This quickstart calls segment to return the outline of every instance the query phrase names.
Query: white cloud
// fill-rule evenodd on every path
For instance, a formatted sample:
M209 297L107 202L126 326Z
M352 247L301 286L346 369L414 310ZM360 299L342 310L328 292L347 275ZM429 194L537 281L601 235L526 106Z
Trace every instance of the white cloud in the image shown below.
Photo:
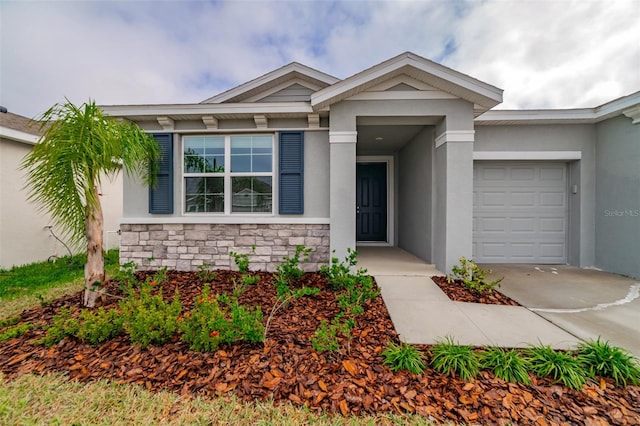
M338 77L345 77L405 51L412 51L506 90L504 107L571 107L594 106L640 89L640 44L637 36L640 32L640 2L634 1L513 1L472 2L424 1L407 2L242 1L226 2L33 2L0 1L0 104L17 113L32 117L66 96L78 103L91 97L101 104L179 103L197 102L295 60ZM451 55L446 54L451 46L457 47Z

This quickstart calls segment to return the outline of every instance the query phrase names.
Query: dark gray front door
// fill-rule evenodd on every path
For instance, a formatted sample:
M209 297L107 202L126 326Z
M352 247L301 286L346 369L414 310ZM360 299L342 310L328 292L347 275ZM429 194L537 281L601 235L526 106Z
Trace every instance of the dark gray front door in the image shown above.
M356 175L356 237L357 241L387 241L387 184L386 179L387 171L387 167L386 163L361 163L357 164Z

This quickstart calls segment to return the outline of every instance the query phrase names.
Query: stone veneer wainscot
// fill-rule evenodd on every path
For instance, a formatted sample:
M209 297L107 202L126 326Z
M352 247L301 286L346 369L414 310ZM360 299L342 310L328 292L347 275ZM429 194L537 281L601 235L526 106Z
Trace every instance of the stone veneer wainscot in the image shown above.
M329 224L123 224L119 227L121 231L120 264L132 261L142 270L153 270L163 267L183 271L196 270L199 265L208 264L214 269L235 269L235 264L229 255L230 251L241 253L250 253L255 245L255 253L250 255L250 269L274 271L277 264L281 263L284 256L293 256L298 245L313 248L308 261L300 265L307 271L317 271L320 265L329 261Z

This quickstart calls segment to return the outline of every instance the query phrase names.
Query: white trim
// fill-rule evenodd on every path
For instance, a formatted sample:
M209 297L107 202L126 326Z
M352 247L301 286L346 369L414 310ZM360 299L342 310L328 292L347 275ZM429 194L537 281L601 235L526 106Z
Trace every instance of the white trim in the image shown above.
M565 160L569 161L576 160L581 160L582 151L474 151L473 156L473 160Z
M301 85L302 86L313 91L321 90L324 87L298 78L293 78L282 83L272 88L251 97L247 98L244 102L256 102L267 97L287 88L295 84Z
M337 131L331 132L330 130L329 135L329 143L357 143L357 131Z
M156 118L158 116L169 116L175 119L175 116L191 115L206 116L245 114L251 116L258 114L277 114L298 113L306 115L315 112L309 102L276 102L272 103L236 103L214 104L176 104L154 105L122 105L100 106L104 114L113 117L127 117L131 116Z
M155 119L157 119L158 124L162 127L164 131L170 131L174 130L174 120L169 117L165 116L159 116Z
M623 114L627 117L632 119L632 124L640 124L640 105L637 105L633 107L622 111Z
M221 218L238 216L242 217L242 213L236 213L232 212L232 183L231 181L233 177L270 177L272 181L272 207L271 212L252 213L252 217L274 218L275 201L278 195L276 189L277 185L276 178L276 160L277 156L276 147L276 137L274 133L265 133L264 130L258 135L270 136L272 141L272 172L231 172L231 138L234 136L241 136L245 133L230 134L228 133L221 135L216 133L215 136L224 137L224 172L218 173L185 173L184 166L184 149L185 137L194 136L182 134L180 136L179 150L180 164L180 175L182 191L181 210L181 217L201 217L218 222ZM186 179L184 179L189 177L219 177L223 178L224 186L224 212L186 212ZM250 136L257 136L254 133Z
M12 140L33 145L37 143L40 138L39 136L34 135L24 132L1 126L0 127L0 137L6 138Z
M565 109L509 110L496 110L488 111L475 119L474 122L479 125L502 124L526 124L532 122L536 122L540 124L585 123L597 123L632 110L640 106L640 91L593 108Z
M305 218L282 216L272 217L274 216L180 216L125 218L120 219L120 224L330 224L330 218Z
M436 137L435 142L435 149L446 143L455 142L474 142L475 130L464 130L456 131L452 130L450 131L446 131Z
M256 134L275 133L283 131L294 131L298 130L307 132L320 131L328 132L330 130L328 127L312 128L297 127L291 128L270 127L266 129L249 128L245 129L185 129L175 130L173 133L187 135L196 135L200 134L205 135L219 135ZM143 129L144 132L150 134L159 132L158 130L148 129Z
M441 91L417 91L375 91L363 92L347 98L349 100L411 100L420 99L424 100L443 99L460 99L457 97Z
M315 93L311 97L311 104L316 108L321 108L341 99L345 94L364 86L369 82L384 78L405 67L411 67L429 75L434 79L449 83L483 98L486 107L492 107L502 102L502 90L481 81L409 52L406 52L345 79Z
M375 86L367 90L367 92L384 91L403 83L412 87L419 91L439 91L436 88L423 82L410 77L406 75L398 75Z
M339 79L304 65L296 62L291 63L248 82L235 87L205 100L201 103L208 103L223 102L227 100L243 94L284 76L291 73L296 72L312 79L317 80L329 85L339 81Z
M386 163L387 167L387 174L386 178L387 182L387 242L368 242L366 241L356 242L356 245L392 246L394 246L395 238L395 216L394 212L395 202L394 158L393 156L374 155L370 156L356 156L356 163Z

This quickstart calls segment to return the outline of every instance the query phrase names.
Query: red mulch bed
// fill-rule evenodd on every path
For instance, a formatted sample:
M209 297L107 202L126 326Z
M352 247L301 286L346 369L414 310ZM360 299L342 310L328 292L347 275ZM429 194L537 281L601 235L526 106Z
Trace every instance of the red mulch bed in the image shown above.
M465 287L461 280L456 280L452 282L448 282L446 276L435 276L431 278L452 301L463 302L489 304L515 306L521 306L520 304L512 299L496 290L489 293L479 293Z
M350 354L319 353L313 350L309 340L322 320L331 320L339 310L333 293L319 274L309 273L304 276L299 285L318 286L322 293L295 300L275 318L266 343L223 346L215 353L195 353L176 338L169 344L142 349L131 345L127 337L122 336L94 348L71 337L50 348L34 345L32 341L43 336L42 329L35 329L21 337L0 343L0 370L10 378L26 373L65 372L71 380L89 381L102 378L121 383L137 383L151 390L170 390L185 394L217 395L232 392L246 401L272 399L277 403L289 401L297 405L305 405L315 412L323 411L347 415L390 412L412 412L440 421L492 424L640 424L640 387L615 388L610 380L601 381L605 386L590 384L579 391L570 390L544 379L532 378L533 386L506 383L483 371L475 381L467 382L429 370L419 376L404 372L394 373L384 366L380 353L387 341L399 341L381 297L369 302L354 331ZM164 285L164 295L170 298L179 287L184 309L189 309L203 286L195 273L168 272L169 282ZM240 303L262 306L263 312L269 313L276 295L268 273L260 273L261 281L257 285L249 287L240 298ZM81 294L76 294L56 300L48 306L24 312L20 321L47 324L62 305L80 309ZM230 292L236 272L220 271L212 287L215 292ZM114 283L108 285L110 294L122 294ZM116 299L112 297L102 306L115 307ZM420 346L427 354L430 347Z

